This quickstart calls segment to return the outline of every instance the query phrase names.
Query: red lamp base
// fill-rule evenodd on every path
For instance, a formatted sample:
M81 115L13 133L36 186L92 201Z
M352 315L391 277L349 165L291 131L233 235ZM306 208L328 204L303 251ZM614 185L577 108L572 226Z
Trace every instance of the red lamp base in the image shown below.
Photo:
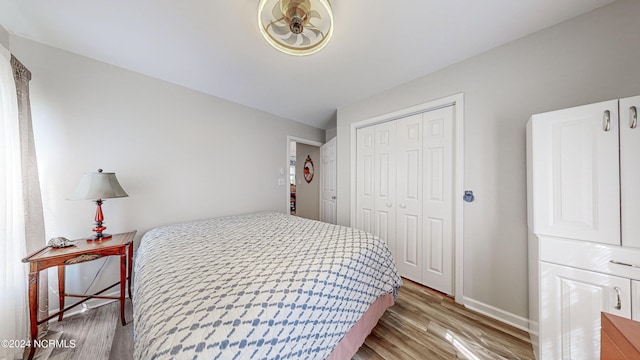
M95 218L95 227L93 230L96 234L86 240L89 241L99 241L111 239L112 235L110 234L104 234L103 231L106 230L106 226L103 225L104 216L101 207L103 200L99 199L95 201L97 208Z

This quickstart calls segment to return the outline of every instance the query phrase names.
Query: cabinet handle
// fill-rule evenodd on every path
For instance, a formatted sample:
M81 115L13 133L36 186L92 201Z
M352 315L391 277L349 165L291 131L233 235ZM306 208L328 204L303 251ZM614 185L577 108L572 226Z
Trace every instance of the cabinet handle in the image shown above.
M636 106L631 106L629 110L630 110L631 123L630 126L631 129L635 129L637 126L637 110Z
M630 264L613 260L610 260L610 263L619 265L631 267L636 268L640 268L640 266L632 264Z
M621 304L621 289L618 287L614 287L614 289L616 293L617 299L617 303L614 309L621 310L622 305Z
M610 112L609 110L605 110L604 112L603 121L603 127L605 132L606 132L610 131L611 125L611 121Z

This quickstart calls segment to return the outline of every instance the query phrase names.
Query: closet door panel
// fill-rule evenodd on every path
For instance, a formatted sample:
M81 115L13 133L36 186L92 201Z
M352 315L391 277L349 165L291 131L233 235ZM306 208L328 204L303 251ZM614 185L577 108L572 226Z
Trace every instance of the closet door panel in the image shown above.
M416 115L396 120L397 142L397 171L396 182L397 206L396 210L397 218L397 244L398 254L397 265L402 276L417 282L422 282L422 268L423 264L422 253L423 244L422 191L422 157L423 153L422 146L422 114Z
M424 237L423 256L424 261L423 274L423 284L447 294L453 294L453 285L452 281L453 267L453 170L452 166L454 106L423 113L423 148L424 152L423 167L424 186L423 225Z
M617 100L566 109L532 116L533 187L534 217L534 232L541 235L561 237L620 245L620 212L618 136L618 104Z
M357 130L356 144L357 152L357 160L356 213L356 228L365 231L373 233L375 221L374 220L375 211L374 190L374 172L375 156L374 152L375 136L375 132L373 127L368 127Z
M388 122L374 126L375 139L374 188L374 196L375 224L373 233L380 238L385 241L387 245L396 259L396 216L395 212L396 206L396 185L395 181L396 171L396 151L395 147L396 139L396 127L395 122Z
M640 96L620 100L620 157L621 211L621 228L622 246L640 247L640 126L638 126L638 111L640 108Z

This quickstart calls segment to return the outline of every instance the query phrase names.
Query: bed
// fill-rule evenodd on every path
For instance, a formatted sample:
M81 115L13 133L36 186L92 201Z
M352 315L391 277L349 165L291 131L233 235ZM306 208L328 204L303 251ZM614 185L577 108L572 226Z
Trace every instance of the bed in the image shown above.
M145 234L136 253L133 302L134 320L134 359L348 359L355 353L386 308L392 304L402 283L388 248L382 241L370 234L354 229L277 213L255 213L172 225L153 229Z

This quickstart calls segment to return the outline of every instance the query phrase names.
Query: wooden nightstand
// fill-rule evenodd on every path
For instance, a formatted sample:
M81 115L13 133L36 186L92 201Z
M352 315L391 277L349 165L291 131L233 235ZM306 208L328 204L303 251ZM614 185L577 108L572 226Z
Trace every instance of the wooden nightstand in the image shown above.
M26 257L21 261L30 264L29 283L29 303L31 338L31 345L38 338L38 325L43 323L57 316L62 320L64 312L92 298L113 299L120 301L121 319L123 325L125 325L125 282L131 299L131 274L133 254L133 241L136 231L118 234L106 240L98 241L88 241L84 239L76 240L75 245L64 248L58 248L46 247ZM120 256L120 281L92 295L65 294L65 266L98 259L106 256ZM39 272L53 266L58 266L58 275L60 311L38 321L38 286ZM120 286L120 297L103 296L99 295L119 284ZM65 297L80 297L82 300L66 308L64 307ZM31 346L29 359L33 358L35 347Z
M617 359L626 360L640 359L640 322L603 312L601 314L601 360L613 360Z

